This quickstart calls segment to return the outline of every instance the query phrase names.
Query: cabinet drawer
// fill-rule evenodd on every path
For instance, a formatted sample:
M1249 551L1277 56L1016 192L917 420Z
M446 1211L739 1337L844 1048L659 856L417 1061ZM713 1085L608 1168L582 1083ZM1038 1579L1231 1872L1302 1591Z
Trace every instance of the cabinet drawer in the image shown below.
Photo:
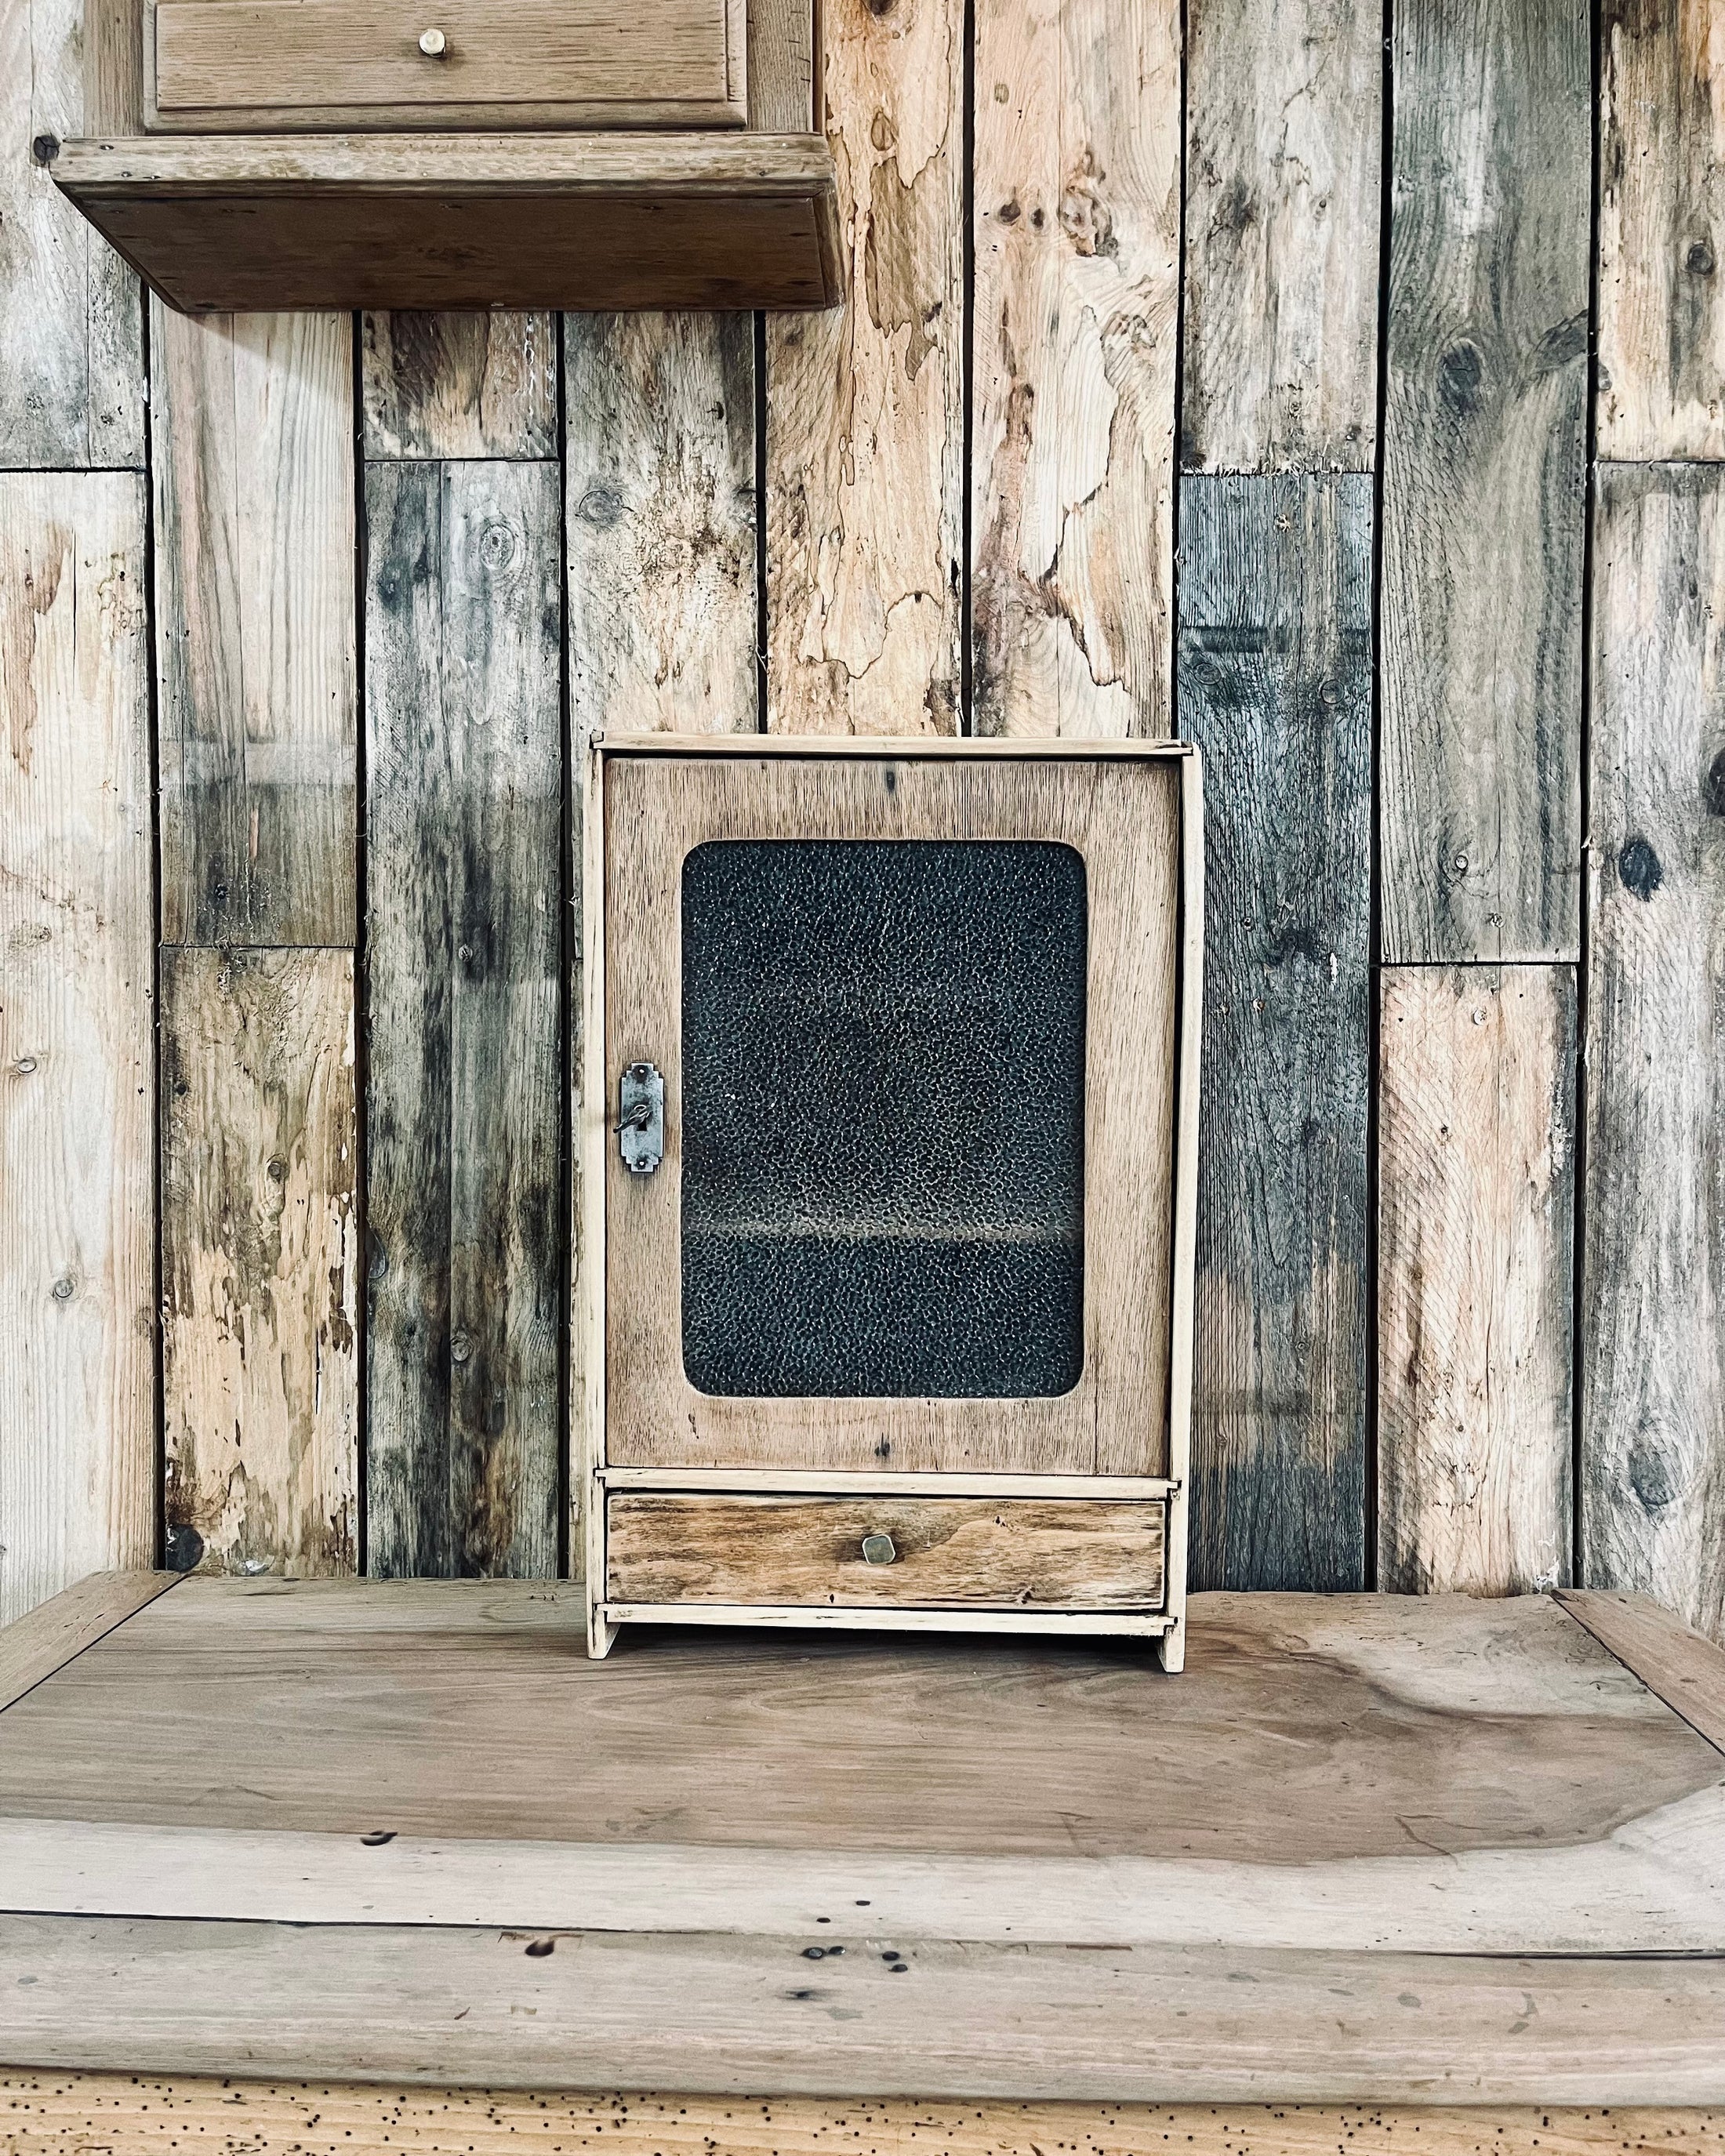
M167 129L449 126L464 125L742 125L747 116L743 88L746 0L157 0L151 12L150 122ZM435 32L443 42L433 54L421 49L421 36Z
M1162 1502L965 1498L685 1496L626 1492L608 1500L607 1596L614 1604L1158 1610L1164 1599L1165 1506Z

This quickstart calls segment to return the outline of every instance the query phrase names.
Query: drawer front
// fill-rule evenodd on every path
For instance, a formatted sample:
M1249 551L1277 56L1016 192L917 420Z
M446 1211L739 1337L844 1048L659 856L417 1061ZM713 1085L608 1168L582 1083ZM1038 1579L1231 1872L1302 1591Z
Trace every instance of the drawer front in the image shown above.
M151 118L158 126L446 126L479 114L498 124L588 116L593 124L740 124L744 117L741 0L157 0L153 10ZM434 33L442 42L434 53L421 49Z
M612 1603L864 1607L1160 1610L1164 1597L1165 1504L1158 1501L681 1496L626 1492L608 1500L607 1597Z

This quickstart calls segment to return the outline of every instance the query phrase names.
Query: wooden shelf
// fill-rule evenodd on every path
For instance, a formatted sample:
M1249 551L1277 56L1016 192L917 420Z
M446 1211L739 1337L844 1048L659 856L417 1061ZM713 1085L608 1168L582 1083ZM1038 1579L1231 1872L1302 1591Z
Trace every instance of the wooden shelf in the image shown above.
M143 136L65 142L50 169L60 188L167 304L183 311L352 309L818 309L838 303L843 290L838 208L831 154L820 136L757 133L657 134Z

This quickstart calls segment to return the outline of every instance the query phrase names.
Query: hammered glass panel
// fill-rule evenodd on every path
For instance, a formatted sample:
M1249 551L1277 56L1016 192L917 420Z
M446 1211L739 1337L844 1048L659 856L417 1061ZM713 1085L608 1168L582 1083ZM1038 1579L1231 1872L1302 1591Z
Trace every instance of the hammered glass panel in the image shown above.
M713 841L686 856L682 894L681 1275L683 1353L689 1381L704 1393L760 1397L1047 1397L1077 1383L1083 1361L1083 1137L1087 904L1082 856L1050 842Z

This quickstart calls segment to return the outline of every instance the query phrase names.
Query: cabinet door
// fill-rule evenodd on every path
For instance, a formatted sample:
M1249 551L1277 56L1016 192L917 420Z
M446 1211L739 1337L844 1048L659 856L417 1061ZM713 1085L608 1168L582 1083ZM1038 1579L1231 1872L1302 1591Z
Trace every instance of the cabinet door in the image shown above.
M1178 767L1168 762L623 755L608 757L604 782L605 1036L611 1133L605 1150L607 1461L612 1466L1140 1475L1168 1471L1178 832Z
M691 127L745 125L746 0L151 0L147 37L149 126L201 131L662 126Z

